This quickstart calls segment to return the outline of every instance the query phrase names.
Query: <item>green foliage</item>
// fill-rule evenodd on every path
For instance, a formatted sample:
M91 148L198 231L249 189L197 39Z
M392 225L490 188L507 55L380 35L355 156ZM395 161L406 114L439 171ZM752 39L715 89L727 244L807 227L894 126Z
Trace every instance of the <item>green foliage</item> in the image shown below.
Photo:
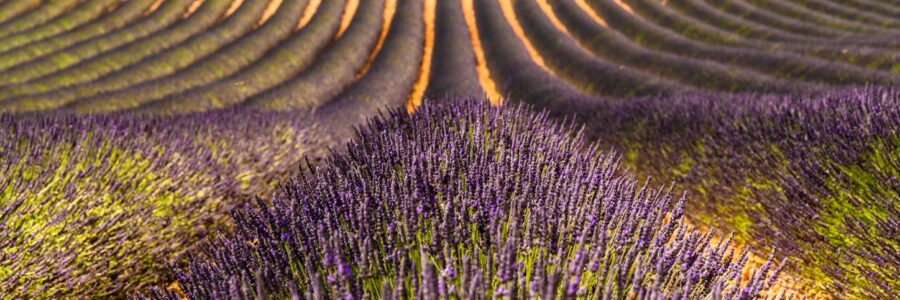
M166 282L165 265L174 261L196 241L222 226L222 218L236 200L272 191L276 182L312 148L307 143L309 134L298 115L221 113L166 118L116 117L43 117L35 119L19 119L0 116L0 144L3 148L0 166L0 243L0 299L31 298L49 299L121 297L124 291L147 284Z

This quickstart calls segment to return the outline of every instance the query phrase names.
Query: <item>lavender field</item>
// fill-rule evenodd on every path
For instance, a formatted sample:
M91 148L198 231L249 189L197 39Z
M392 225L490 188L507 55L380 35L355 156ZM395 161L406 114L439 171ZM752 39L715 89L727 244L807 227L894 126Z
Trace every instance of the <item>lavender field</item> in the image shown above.
M0 0L0 299L854 299L900 298L900 0Z

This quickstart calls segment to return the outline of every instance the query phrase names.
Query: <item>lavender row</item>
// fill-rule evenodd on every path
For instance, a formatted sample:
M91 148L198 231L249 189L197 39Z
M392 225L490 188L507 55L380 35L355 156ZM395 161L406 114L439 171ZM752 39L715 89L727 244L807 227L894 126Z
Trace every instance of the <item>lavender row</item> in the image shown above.
M191 256L191 263L178 271L177 286L157 288L134 298L173 299L391 299L590 298L621 299L753 299L770 287L781 269L770 261L740 280L747 253L730 248L730 239L690 230L684 223L684 200L666 191L642 185L617 167L617 157L600 152L597 144L588 144L574 129L523 109L489 107L484 101L440 106L425 105L411 116L401 110L368 123L347 146L347 151L287 183L277 197L258 201L234 212L235 233L212 239Z
M761 93L770 92L796 92L802 90L813 90L817 88L814 84L801 81L786 80L716 62L680 56L675 54L650 50L636 44L620 33L598 24L572 1L553 1L552 8L558 18L582 47L594 54L610 61L618 62L633 68L682 82L683 84L702 89L736 92L752 91ZM517 1L515 7L521 18L526 32L551 29L553 26L534 1ZM553 36L557 39L565 39L565 34L556 30L551 34L545 35L544 44ZM551 55L544 55L549 62ZM536 44L541 44L540 40L535 40Z
M497 1L493 0L474 0L475 19L488 67L492 78L496 83L500 93L505 96L505 100L514 103L519 102L526 103L538 109L549 111L555 117L570 117L584 111L591 111L611 100L604 98L587 96L565 81L548 73L533 61L524 45L515 35L510 25L506 20ZM655 87L651 86L646 89L645 93L673 93L670 89L659 86Z
M476 68L476 59L470 33L466 23L460 1L437 1L435 24L435 40L428 85L424 95L425 99L451 99L455 97L465 97L480 98L485 95L480 83Z
M267 90L295 76L312 64L314 60L319 58L319 54L331 44L339 29L346 2L341 0L333 0L319 4L312 18L301 30L268 52L264 57L237 73L205 86L195 88L181 94L177 94L148 103L138 108L140 112L157 113L174 113L197 112L220 109L240 104L249 98Z
M354 127L364 125L368 119L377 115L382 111L405 105L411 93L419 73L424 51L424 4L419 0L398 0L397 8L382 46L366 73L350 87L315 111L317 120L328 129L332 139L338 146L353 136Z
M811 218L783 216L796 210L785 203L817 202L819 195L792 202L770 195L763 197L749 194L755 181L724 180L733 176L741 179L746 169L755 172L795 172L792 165L773 167L749 158L767 153L770 145L747 148L763 134L770 134L767 140L777 146L780 140L804 141L804 134L816 132L810 127L803 127L805 119L776 119L779 115L790 118L794 105L823 128L852 126L867 119L850 120L829 116L840 115L844 108L827 106L842 103L858 110L893 107L889 105L872 105L881 96L861 94L857 98L835 94L821 97L834 99L816 106L815 98L800 106L797 95L777 95L766 97L751 95L734 96L699 94L620 101L584 96L545 72L533 63L523 47L498 46L498 40L490 38L492 27L486 23L496 20L499 8L494 1L476 2L478 21L491 71L501 90L511 102L525 102L548 111L557 117L574 118L586 125L594 138L622 151L639 172L667 182L678 181L695 166L700 170L715 170L693 179L687 186L703 197L689 203L696 213L693 217L699 222L737 230L742 241L753 242L762 247L776 245L789 250L798 257L796 269L800 275L818 281L818 288L837 294L882 295L893 289L889 274L897 267L889 251L848 256L861 265L860 269L846 263L840 248L829 243L809 243L806 234L825 240L825 228L844 225L844 221L835 217L827 222L790 226L792 220L815 220ZM896 226L890 220L881 222L879 238L874 240L869 236L860 237L851 231L826 234L838 244L861 240L878 249L885 249L881 241L895 239ZM882 215L890 215L892 202L871 199L861 202L840 200L831 205L846 208L835 210L819 206L816 212L832 214L871 206ZM761 179L773 190L816 188L816 182L777 177ZM802 154L819 148L820 144L801 143L793 148L796 170L805 170L803 165L831 161ZM897 128L896 120L882 115L883 128ZM841 135L832 137L838 146L852 140ZM707 194L713 188L727 189L732 193ZM848 279L865 278L854 274L872 274L871 279L855 282ZM780 136L785 128L806 128L798 131L788 131L790 137ZM894 186L889 178L877 185L885 188ZM888 267L870 267L885 260L889 261ZM829 132L820 132L820 141L825 141ZM740 165L729 164L729 159L739 159ZM860 141L854 147L864 147L868 142ZM854 224L855 217L851 215L846 224ZM774 155L788 150L778 147ZM881 153L891 153L879 145ZM892 92L887 99L897 99Z
M776 247L797 258L792 269L815 287L838 296L861 298L890 298L900 287L896 275L900 270L899 244L900 238L900 158L897 150L900 145L900 93L895 88L874 88L835 90L818 96L686 95L665 98L639 99L598 110L587 126L593 137L624 153L628 163L640 173L665 182L677 182L696 196L688 204L696 223L736 230L738 240L762 247Z
M736 47L732 47L694 40L636 16L629 14L610 0L588 0L590 7L607 21L608 25L646 47L697 59L706 59L753 70L790 80L800 79L837 85L872 84L889 84L898 80L896 75L884 72L863 69L859 67L846 64L829 62L786 51L777 51Z
M814 25L834 28L847 31L851 31L863 33L874 33L879 32L881 28L868 24L856 22L848 22L836 17L810 10L796 4L782 1L760 0L745 0L753 5L772 12L809 23Z
M129 87L137 84L173 74L206 57L253 31L269 3L262 1L252 1L242 5L225 20L206 31L193 36L188 40L163 52L155 54L140 61L91 81L71 85L64 80L40 80L33 83L21 85L22 95L9 97L4 104L0 104L0 109L10 111L31 111L56 108L80 99Z
M863 23L885 29L895 29L900 28L900 22L895 18L888 17L875 13L861 10L851 5L832 3L830 1L814 0L809 0L804 2L804 7L831 16L846 20Z
M0 116L0 234L0 299L121 298L125 291L168 280L165 265L182 259L182 253L210 232L221 230L227 212L237 200L271 192L275 183L295 167L304 154L318 155L315 134L303 115L224 111L204 114L189 114L178 117L155 118L126 115L80 117L70 116Z
M866 0L850 0L845 2L863 10L882 15L883 16L896 18L900 17L900 9L895 6L887 5L878 1Z
M840 34L812 39L808 37L797 35L793 37L786 36L776 29L770 28L765 24L756 24L736 16L732 16L720 11L700 0L681 0L672 2L671 6L691 18L700 20L732 33L744 39L743 43L755 48L760 44L770 49L784 49L800 54L848 64L853 64L870 69L891 71L894 65L900 64L900 60L896 51L897 42L884 42L875 40L855 42L855 38L868 35L854 35Z
M839 72L854 72L856 76L867 76L877 78L883 78L890 75L876 70L865 70L871 64L875 64L879 70L885 70L883 59L892 62L897 62L897 56L888 45L869 45L877 47L861 47L845 42L819 43L812 44L806 43L778 43L759 40L747 40L729 30L720 29L699 20L682 15L655 1L641 0L625 0L635 11L639 15L692 39L712 44L771 52L787 52L802 55L805 60L822 64L829 64ZM881 82L874 79L868 79L870 83ZM880 46L888 49L877 48Z
M89 46L86 52L97 55L92 57L77 56L73 58L71 54L63 52L49 59L36 60L19 66L0 74L0 79L6 85L12 85L11 89L7 90L7 95L19 95L31 93L37 87L46 85L57 86L66 86L91 81L138 62L150 56L157 54L177 45L217 24L223 17L230 6L231 1L225 0L207 0L196 11L186 18L179 20L170 27L118 48L107 48L110 52L97 51Z
M296 76L261 94L247 100L243 105L257 109L270 110L279 110L314 109L334 98L357 80L357 76L363 71L370 59L370 55L374 52L381 30L388 30L384 26L384 0L363 1L350 24L337 41L326 49L311 65Z
M0 55L0 68L4 69L8 66L17 64L29 60L33 60L61 50L78 43L107 33L127 25L143 17L148 10L152 8L154 0L140 0L122 3L116 7L114 11L102 16L96 20L82 26L49 38L5 50Z
M57 35L76 28L97 18L103 15L108 9L117 7L118 3L114 0L100 0L84 2L76 8L72 8L68 13L29 30L0 38L0 52L4 52L17 47L45 39L53 39Z
M634 65L632 61L621 62L621 57L612 58L608 57L598 58L589 53L584 51L576 41L555 27L541 9L535 1L514 1L514 10L525 35L550 69L558 76L569 81L587 94L597 96L624 96L645 95L656 86L670 91L685 90L691 89L671 80L666 79L653 72ZM603 43L624 47L629 46L618 44L613 40L603 40ZM657 53L641 59L653 59L658 60ZM627 47L623 52L637 49ZM599 39L604 37L593 36Z
M808 23L803 21L791 18L754 6L742 1L720 0L703 0L704 3L723 12L748 21L753 22L784 31L815 37L841 37L850 35L855 33Z
M285 2L265 24L223 48L168 76L158 78L111 91L80 98L66 105L61 109L83 113L91 113L110 112L136 108L142 105L184 92L219 80L236 73L256 62L281 43L289 39L295 32L298 23L310 1L304 0ZM245 84L237 81L233 84Z
M76 45L60 52L21 64L7 67L0 75L0 84L4 85L4 97L26 93L29 87L18 87L14 84L26 83L47 76L59 77L66 75L77 78L89 76L95 79L98 73L111 67L96 62L110 61L113 56L101 54L115 53L124 58L135 58L149 49L158 49L158 44L149 45L146 39L154 36L177 35L187 35L199 29L189 23L198 23L200 30L212 24L225 12L229 3L224 0L205 2L199 9L186 19L178 20L193 2L186 0L167 1L143 21ZM170 41L163 40L161 45L170 45ZM136 57L126 55L135 50ZM114 66L122 62L113 61ZM134 46L143 43L144 47ZM94 66L99 69L93 70Z
M0 4L0 26L4 26L12 20L23 14L24 14L33 9L41 4L41 0L23 0L19 1L5 1L5 3Z
M137 16L135 20L103 30L103 32L88 39L71 44L50 53L33 52L23 53L17 50L28 50L20 49L0 54L0 70L6 71L19 65L35 61L39 58L58 56L59 50L83 52L72 55L95 55L84 45L92 45L99 48L91 51L104 52L150 34L167 26L178 19L172 16L187 11L189 3L175 1L166 5L161 5L153 10L146 11L146 15ZM136 38L128 39L123 37L118 39L114 38L117 32L127 31ZM147 29L140 29L134 24L141 24ZM54 49L48 45L47 50ZM45 42L53 42L52 38ZM153 18L148 22L147 17Z
M78 5L81 1L73 0L62 0L48 3L44 3L33 10L19 16L0 26L0 39L17 33L24 32L52 20L65 12L70 10Z
M835 35L829 36L824 36L815 34L811 35L798 34L762 24L753 22L717 9L703 0L676 0L666 3L670 4L673 9L689 18L700 20L709 24L728 31L747 39L754 39L774 42L797 43L815 43L830 42L839 37L849 35L847 32L831 31ZM821 33L818 31L828 31L819 29L812 32L815 33Z

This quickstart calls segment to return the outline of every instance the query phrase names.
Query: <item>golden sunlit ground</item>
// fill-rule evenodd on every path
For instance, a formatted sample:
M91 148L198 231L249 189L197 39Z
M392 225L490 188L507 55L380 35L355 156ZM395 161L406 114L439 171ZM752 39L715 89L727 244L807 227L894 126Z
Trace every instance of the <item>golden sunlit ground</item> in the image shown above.
M476 59L476 68L482 88L493 105L500 105L503 101L502 96L491 76L485 57L477 27L476 19L473 0L461 0L465 20L470 33L473 49Z
M392 20L397 8L397 0L386 0L385 2L384 19L382 29L375 46L371 52L364 67L357 73L357 80L363 77L370 67L375 58L380 50L389 31Z
M416 81L409 99L407 102L407 111L411 113L422 103L422 98L427 88L430 73L430 69L433 53L435 34L435 24L436 0L425 0L423 16L424 14L425 32L423 54L423 59L420 68L419 76Z

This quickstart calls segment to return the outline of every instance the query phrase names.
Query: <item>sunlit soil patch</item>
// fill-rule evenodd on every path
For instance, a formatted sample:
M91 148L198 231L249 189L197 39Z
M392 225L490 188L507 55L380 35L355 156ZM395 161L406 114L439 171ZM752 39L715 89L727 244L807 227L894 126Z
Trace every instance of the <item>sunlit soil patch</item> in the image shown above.
M348 0L344 15L342 17L341 23L336 35L338 37L342 36L347 29L350 25L357 10L359 6L359 0Z
M594 11L585 1L586 0L575 0L574 2L597 23L605 27L609 27L608 26L605 20ZM541 2L545 2L546 0L545 1L541 1Z
M621 0L613 0L614 3L619 6L628 13L633 15L635 14L633 10L629 5L625 3Z
M507 21L512 28L518 38L524 45L532 59L536 64L548 72L555 75L553 70L547 67L543 59L538 51L534 47L526 36L517 17L511 0L499 0L501 9Z
M182 16L183 19L188 17L190 16L195 12L205 3L211 0L195 0L187 9L183 15Z
M257 24L257 26L259 26L266 23L275 13L281 6L281 5L284 0L270 0L268 5Z
M547 16L557 29L571 36L567 29L557 17L553 11L552 7L550 5L547 0L536 0L536 2L542 10Z
M543 12L548 18L555 27L569 37L573 36L571 34L562 22L558 18L552 8L548 0L536 0L536 2ZM588 55L593 55L589 50L585 49L581 43L574 43L579 46L577 47Z
M422 102L422 98L428 85L429 77L434 49L435 31L435 25L436 1L448 1L446 0L425 0L424 7L424 16L425 30L423 54L422 62L420 68L419 76L415 83L411 94L406 106L408 112L412 113Z
M231 6L228 8L223 16L223 19L229 17L242 5L245 0L233 0Z
M492 104L497 105L502 104L503 100L502 96L498 89L496 84L491 77L490 73L480 39L477 27L475 13L473 5L473 0L461 0L463 9L464 17L471 36L471 41L476 60L476 68L482 88Z
M306 26L315 15L318 9L321 4L322 0L310 0L307 5L301 17L295 30L299 30Z
M371 66L372 63L375 59L382 47L385 39L388 33L397 8L397 0L386 0L385 3L384 16L382 29L375 46L369 56L365 65L357 74L356 79L358 80L364 76Z
M165 0L158 0L152 4L144 13L144 16L147 16L151 14L157 10Z

